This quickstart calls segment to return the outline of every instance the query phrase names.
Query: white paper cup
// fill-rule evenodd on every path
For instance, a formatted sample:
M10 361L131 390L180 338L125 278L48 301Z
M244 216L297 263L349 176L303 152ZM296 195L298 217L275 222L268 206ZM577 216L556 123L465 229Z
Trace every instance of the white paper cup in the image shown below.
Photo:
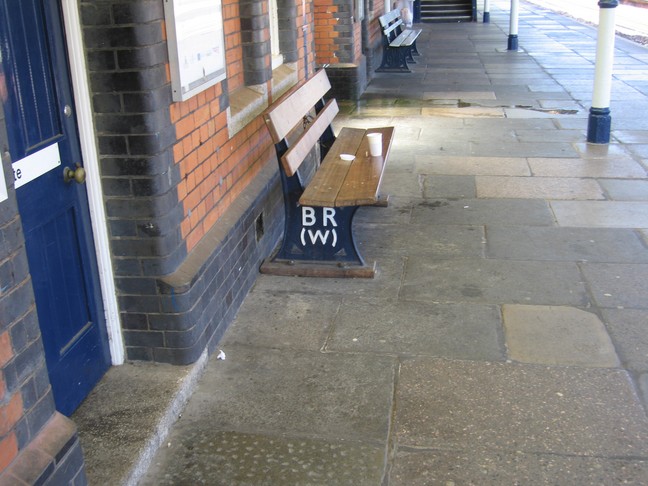
M367 136L369 143L369 151L371 156L382 156L382 133L368 133Z

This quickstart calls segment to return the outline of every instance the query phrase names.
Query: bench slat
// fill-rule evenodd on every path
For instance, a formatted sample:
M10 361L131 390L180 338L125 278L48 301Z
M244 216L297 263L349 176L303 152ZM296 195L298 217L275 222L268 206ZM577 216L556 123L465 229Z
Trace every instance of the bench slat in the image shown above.
M385 162L388 158L394 132L394 127L384 127L367 130L358 150L358 156L354 159L340 191L336 198L335 206L366 205L373 204L376 200L377 194L382 178ZM381 132L383 148L381 157L373 157L365 155L369 150L368 141L366 134Z
M408 30L403 32L390 43L390 47L411 46L417 39L421 31Z
M365 134L365 129L343 127L340 132L335 142L300 198L300 204L307 206L337 207L336 201L352 162L343 160L339 157L341 153L356 154Z
M384 34L388 36L390 35L392 31L393 31L403 24L402 20L399 19L398 21L388 26L384 27Z
M379 17L379 21L381 24L383 28L389 24L392 21L396 19L400 16L400 10L398 9L394 9Z
M339 111L337 103L335 99L331 99L327 103L324 108L317 116L304 132L300 136L299 138L284 155L281 160L283 168L288 176L293 176L297 171L304 160L333 120Z
M300 199L300 204L307 206L339 207L374 204L378 198L377 194L382 178L385 162L388 158L394 132L394 127L385 127L366 130L343 127L335 143ZM378 132L383 133L383 157L372 157L368 155L369 151L367 133ZM356 158L352 162L344 161L338 156L343 153L355 154Z
M290 91L281 97L278 102L274 103L263 115L275 144L279 142L288 135L297 124L311 109L331 88L328 78L324 69L322 69L315 74L307 83L302 85L298 88Z

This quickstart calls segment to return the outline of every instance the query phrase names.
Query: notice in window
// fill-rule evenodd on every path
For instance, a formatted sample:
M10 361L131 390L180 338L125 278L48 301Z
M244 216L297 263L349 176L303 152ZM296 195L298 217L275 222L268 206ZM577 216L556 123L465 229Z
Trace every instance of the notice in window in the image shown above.
M165 0L165 16L167 25L169 56L171 70L173 97L174 101L183 101L212 86L226 77L223 23L221 0Z

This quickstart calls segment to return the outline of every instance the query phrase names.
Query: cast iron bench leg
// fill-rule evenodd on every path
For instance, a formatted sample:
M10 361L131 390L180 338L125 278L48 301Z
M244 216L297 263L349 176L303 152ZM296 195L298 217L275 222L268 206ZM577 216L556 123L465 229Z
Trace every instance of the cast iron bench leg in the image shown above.
M359 206L333 208L319 207L293 206L287 215L284 237L281 247L275 258L280 260L316 262L363 266L366 264L358 251L353 235L352 220Z

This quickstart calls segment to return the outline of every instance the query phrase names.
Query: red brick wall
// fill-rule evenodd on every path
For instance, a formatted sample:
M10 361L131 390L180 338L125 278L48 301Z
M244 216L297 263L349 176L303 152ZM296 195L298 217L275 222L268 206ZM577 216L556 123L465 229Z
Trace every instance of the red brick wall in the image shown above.
M362 45L362 23L356 16L354 1L350 0L346 3L332 0L314 0L315 16L315 29L316 61L318 65L333 64L360 64L363 58Z
M190 251L214 224L251 180L269 157L270 139L263 121L259 116L243 130L230 139L227 126L227 113L219 108L219 98L222 93L222 83L213 87L186 101L173 104L171 108L172 121L175 125L178 142L174 147L174 158L179 167L182 180L178 186L178 197L183 203L185 218L181 225L182 235Z
M359 21L353 24L354 28L353 43L353 50L354 54L353 59L353 63L360 63L362 56L362 41L361 43L362 35L362 23Z
M297 27L298 37L297 43L298 47L298 72L300 80L305 78L305 62L308 62L310 76L313 72L316 61L317 46L316 46L318 33L316 20L317 16L317 8L312 1L301 2L296 0L298 14L295 19ZM307 25L304 30L304 23Z
M15 199L15 192L10 188L9 199L0 202L0 254L0 340L0 484L12 483L2 474L8 467L40 432L42 428L55 412L53 399L47 376L30 275L28 269L20 219ZM4 133L2 115L0 108L0 144L3 143ZM0 171L5 168L0 164Z
M370 46L374 48L381 45L381 28L379 23L378 18L385 13L384 2L380 0L374 0L373 5L374 10L370 12L369 22L368 23L369 35L368 37Z
M336 52L337 48L336 40L339 36L338 32L334 31L334 27L338 24L338 7L334 4L333 0L314 0L313 2L315 13L314 19L315 23L315 39L316 61L318 65L330 64L334 64L339 62Z
M4 470L15 458L18 452L18 444L15 432L13 429L18 420L22 415L22 398L19 391L12 396L7 396L7 390L3 367L14 357L9 331L5 331L0 337L0 375L0 408L0 472Z
M181 225L181 235L185 239L188 251L192 250L201 239L212 227L273 154L271 140L262 118L258 117L230 139L227 124L227 113L221 106L221 99L244 86L243 71L243 55L238 0L224 0L223 7L225 30L227 82L218 84L184 102L178 102L171 105L171 121L175 125L177 141L174 147L174 160L179 166L181 181L178 187L178 197L182 203L185 217ZM309 72L313 72L314 50L308 45L312 40L312 27L309 2L307 4L307 20L310 24L305 39L301 34L298 39L299 53L299 77L304 78L304 52L308 51ZM299 14L295 20L299 27L298 31L302 34L302 1L296 0ZM228 92L222 93L225 85Z
M231 91L238 89L244 85L243 74L243 60L241 44L241 28L239 14L239 5L238 0L223 0L222 9L224 23L225 41L227 70L228 88Z

